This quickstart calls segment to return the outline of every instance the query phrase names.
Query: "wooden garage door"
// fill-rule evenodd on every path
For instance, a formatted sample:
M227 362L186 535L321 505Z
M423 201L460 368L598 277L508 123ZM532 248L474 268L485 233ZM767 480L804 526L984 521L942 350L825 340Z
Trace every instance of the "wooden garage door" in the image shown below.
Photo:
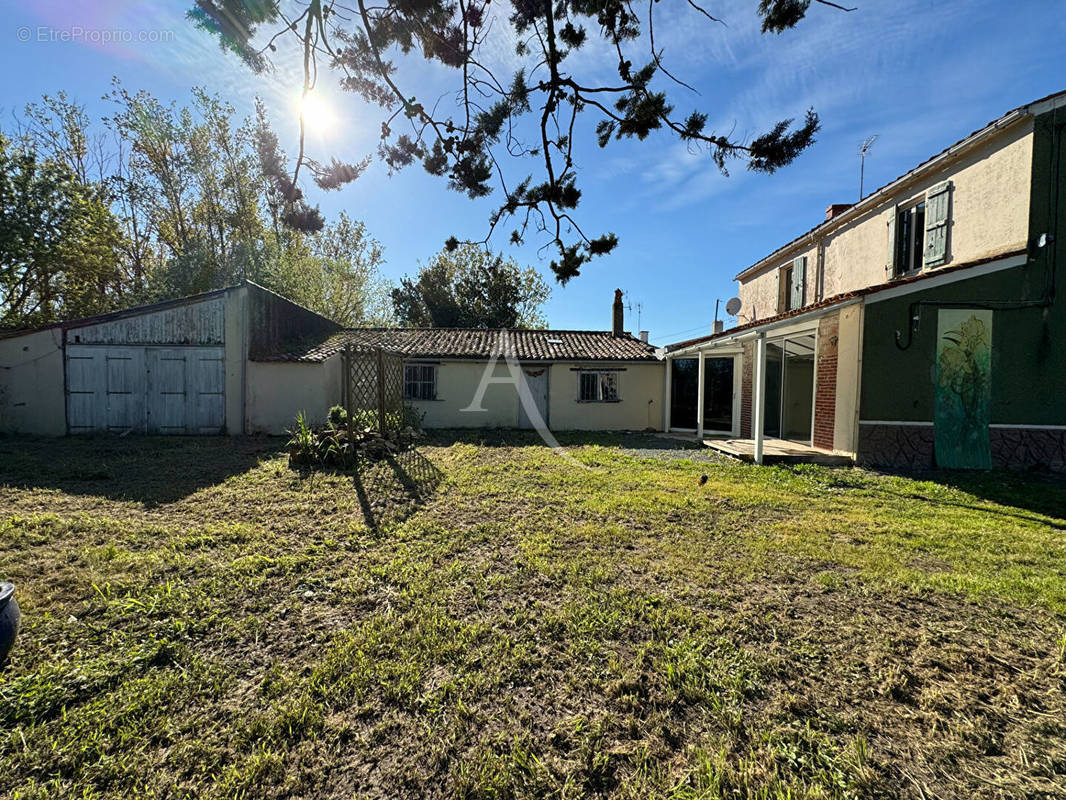
M67 345L67 403L68 427L71 433L118 432L173 434L215 434L224 431L224 352L222 347L120 347L105 345Z

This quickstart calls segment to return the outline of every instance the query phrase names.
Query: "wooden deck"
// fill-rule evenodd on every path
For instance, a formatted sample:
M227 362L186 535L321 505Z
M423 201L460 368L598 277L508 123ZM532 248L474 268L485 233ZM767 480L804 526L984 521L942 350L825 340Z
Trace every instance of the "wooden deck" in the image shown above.
M819 450L804 444L767 437L764 441L763 464L797 463L811 463L830 466L853 466L853 459L849 456ZM705 436L702 443L707 447L726 456L750 463L754 463L754 441L750 439L729 438L725 436ZM697 441L694 433L674 432L658 434L665 437L680 439L692 442Z
M779 439L765 438L763 448L763 464L800 463L809 463L833 466L850 466L853 462L852 457L819 450L804 444ZM708 447L722 454L750 463L754 462L754 440L748 439L714 438L706 438L703 443Z

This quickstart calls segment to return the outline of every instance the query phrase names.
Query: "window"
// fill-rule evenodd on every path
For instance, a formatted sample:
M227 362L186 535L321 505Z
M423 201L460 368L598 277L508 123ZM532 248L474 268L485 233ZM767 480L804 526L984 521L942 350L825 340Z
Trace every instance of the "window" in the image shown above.
M806 278L807 256L799 256L789 265L779 270L779 291L778 314L804 307L806 300Z
M617 371L584 371L579 371L579 402L614 402L619 400L618 392Z
M790 265L779 270L779 292L778 313L783 313L791 310L791 289L793 270L793 266Z
M899 276L915 272L921 269L923 261L925 226L925 200L914 205L897 210L895 229L894 275Z
M437 367L433 365L419 364L406 364L405 369L405 397L410 400L436 400Z

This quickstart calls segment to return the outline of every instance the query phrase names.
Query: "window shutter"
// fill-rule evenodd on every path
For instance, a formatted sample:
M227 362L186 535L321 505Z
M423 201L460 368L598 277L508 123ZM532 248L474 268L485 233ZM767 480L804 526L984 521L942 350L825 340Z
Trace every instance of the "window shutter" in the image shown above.
M923 262L926 267L941 265L947 261L952 182L946 181L931 188L927 194L925 216L925 244Z
M777 313L784 313L787 309L787 299L790 288L787 284L787 272L786 268L781 268L778 272L779 279Z
M807 260L807 256L802 256L795 259L793 263L791 291L791 309L796 309L800 308L804 305L805 299L806 268Z
M897 249L896 236L896 222L899 212L898 206L892 206L891 215L887 224L887 240L888 256L886 268L886 273L889 278L895 277L897 273L896 268L896 253Z

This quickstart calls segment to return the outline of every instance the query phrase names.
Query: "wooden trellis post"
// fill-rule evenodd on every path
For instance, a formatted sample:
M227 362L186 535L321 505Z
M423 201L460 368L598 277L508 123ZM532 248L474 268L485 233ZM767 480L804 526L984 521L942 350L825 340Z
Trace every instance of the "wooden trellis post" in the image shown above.
M383 348L379 346L377 349L377 392L379 433L384 436L386 428L385 409L386 409L385 398L385 385Z
M353 387L354 361L352 347L350 342L345 345L345 355L344 359L345 369L344 403L346 410L346 423L349 444L354 442L354 403L352 398L353 392Z

